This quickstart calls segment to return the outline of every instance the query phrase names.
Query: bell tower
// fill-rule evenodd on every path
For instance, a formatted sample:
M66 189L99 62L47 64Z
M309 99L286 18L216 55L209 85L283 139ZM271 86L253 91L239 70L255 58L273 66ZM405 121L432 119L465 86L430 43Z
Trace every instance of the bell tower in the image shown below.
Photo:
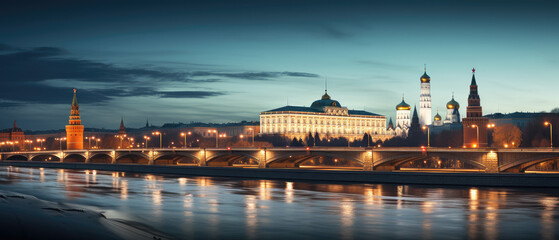
M67 147L68 150L79 150L83 149L83 137L84 127L81 123L81 119L79 113L79 106L77 100L76 92L77 90L73 89L74 93L73 94L73 99L71 107L71 113L69 119L69 125L66 125L66 129Z

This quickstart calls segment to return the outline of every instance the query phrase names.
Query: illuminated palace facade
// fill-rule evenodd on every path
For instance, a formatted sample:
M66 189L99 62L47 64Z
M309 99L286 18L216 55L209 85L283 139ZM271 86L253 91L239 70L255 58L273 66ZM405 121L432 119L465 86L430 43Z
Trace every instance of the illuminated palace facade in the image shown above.
M390 131L386 129L386 117L381 115L361 110L350 110L346 107L342 107L338 101L331 99L329 95L325 92L321 99L313 102L310 107L298 106L286 106L260 113L260 130L261 134L279 134L291 138L298 138L305 139L309 133L313 134L318 133L321 138L331 138L344 137L353 140L362 139L365 133L370 134L373 140L385 140L394 137L394 131Z

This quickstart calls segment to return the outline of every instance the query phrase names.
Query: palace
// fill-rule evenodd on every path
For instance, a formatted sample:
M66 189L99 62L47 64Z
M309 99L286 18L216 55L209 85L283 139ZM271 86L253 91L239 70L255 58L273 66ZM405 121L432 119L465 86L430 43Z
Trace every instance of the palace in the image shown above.
M0 141L3 142L11 142L11 144L18 146L22 149L25 143L25 135L21 128L18 128L17 123L14 119L14 121L13 128L11 128L0 130Z
M303 139L310 133L314 134L317 133L322 137L332 138L343 137L354 140L362 138L365 133L370 134L373 140L385 140L393 137L395 132L387 130L386 125L386 117L381 115L361 110L350 110L346 107L342 107L338 101L332 100L325 89L325 93L320 100L314 101L310 107L298 106L287 106L267 111L261 112L260 117L260 128L261 134L280 134L290 138L299 138Z

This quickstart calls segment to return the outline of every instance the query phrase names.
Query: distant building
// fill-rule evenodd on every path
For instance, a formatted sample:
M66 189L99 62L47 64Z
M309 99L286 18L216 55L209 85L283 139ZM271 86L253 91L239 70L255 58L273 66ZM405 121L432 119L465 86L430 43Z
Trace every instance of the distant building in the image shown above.
M118 135L120 135L125 136L126 134L126 130L123 122L123 118L121 118L121 121L119 130Z
M463 130L464 146L472 148L473 147L488 147L488 137L487 130L488 118L482 116L482 108L480 104L480 97L478 93L478 87L476 82L475 73L475 69L471 69L473 73L470 88L470 93L468 98L467 117L463 119Z
M79 107L76 94L76 89L74 89L73 99L71 109L71 114L69 118L69 125L66 125L66 129L67 147L68 150L78 150L83 149L83 139L84 127L81 123L81 119L79 113Z
M22 147L24 146L25 136L25 135L21 128L18 128L17 123L14 119L14 121L13 128L11 128L0 130L0 142L11 142L16 145Z
M385 140L393 137L393 134L388 134L386 127L386 117L381 115L361 110L350 110L346 107L344 107L337 101L331 99L326 90L322 98L313 102L310 107L298 106L287 106L267 111L261 112L260 117L260 129L262 134L280 134L290 138L294 137L303 139L310 133L314 134L318 133L323 137L344 137L350 139L361 139L365 133L370 134L373 140Z
M425 70L424 74L420 77L420 84L421 88L420 93L420 101L419 118L419 122L421 126L427 125L431 125L432 121L431 116L432 116L431 107L430 81L430 76L426 74L426 68L423 70Z

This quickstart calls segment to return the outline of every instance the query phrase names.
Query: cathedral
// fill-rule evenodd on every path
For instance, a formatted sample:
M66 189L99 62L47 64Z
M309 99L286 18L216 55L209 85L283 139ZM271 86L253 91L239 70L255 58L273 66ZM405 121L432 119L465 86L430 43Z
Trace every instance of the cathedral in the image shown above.
M402 97L402 102L397 105L396 108L396 125L394 129L395 131L396 136L403 137L407 137L409 129L411 125L411 113L410 115L411 108L409 104L408 104L404 101L404 97Z

